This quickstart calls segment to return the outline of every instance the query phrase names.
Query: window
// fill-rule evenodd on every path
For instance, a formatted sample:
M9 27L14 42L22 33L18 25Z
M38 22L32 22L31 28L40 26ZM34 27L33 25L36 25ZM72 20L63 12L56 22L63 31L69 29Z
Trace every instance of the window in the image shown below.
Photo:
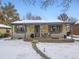
M59 27L61 26L57 25L49 25L49 32L52 33L56 33L60 32L60 28Z
M17 25L16 28L16 32L20 33L24 33L24 26L22 25Z

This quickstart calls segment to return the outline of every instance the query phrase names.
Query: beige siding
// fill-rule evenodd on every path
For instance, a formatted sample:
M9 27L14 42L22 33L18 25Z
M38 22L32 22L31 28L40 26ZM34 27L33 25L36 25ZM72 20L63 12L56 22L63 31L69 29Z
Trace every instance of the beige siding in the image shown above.
M67 32L68 30L66 24L63 24L62 27L62 32Z
M27 32L34 32L34 25L28 25L27 28Z
M0 29L0 33L2 34L6 33L6 29Z
M48 25L46 24L42 24L40 27L40 31L43 32L48 32Z

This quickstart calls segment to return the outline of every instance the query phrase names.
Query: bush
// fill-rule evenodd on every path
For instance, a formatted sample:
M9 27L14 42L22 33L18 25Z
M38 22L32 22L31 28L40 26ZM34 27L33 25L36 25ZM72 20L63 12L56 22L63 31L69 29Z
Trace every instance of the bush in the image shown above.
M2 38L2 34L0 34L0 38Z
M0 38L4 38L10 36L10 35L6 33L4 34L0 34Z
M65 40L67 37L65 34L64 36Z
M33 38L34 38L34 34L31 34L30 37Z
M10 35L6 33L5 35L4 33L4 37L6 37L10 36Z
M67 32L67 36L68 36L72 33L69 32Z

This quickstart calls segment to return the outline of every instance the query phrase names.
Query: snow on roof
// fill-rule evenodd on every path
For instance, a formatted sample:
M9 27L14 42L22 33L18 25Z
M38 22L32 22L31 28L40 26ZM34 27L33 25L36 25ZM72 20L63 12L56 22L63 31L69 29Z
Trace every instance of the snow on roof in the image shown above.
M78 21L74 24L79 24L79 21Z
M36 23L34 24L39 23L62 23L64 21L58 20L20 20L22 21L16 21L11 23L14 24L31 24L31 23L33 24Z
M0 24L0 28L10 28L12 27L2 24Z

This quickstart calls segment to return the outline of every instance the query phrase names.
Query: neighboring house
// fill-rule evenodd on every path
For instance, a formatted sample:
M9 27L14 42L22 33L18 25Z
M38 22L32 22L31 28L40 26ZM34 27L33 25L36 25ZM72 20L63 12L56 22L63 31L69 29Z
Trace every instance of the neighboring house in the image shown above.
M1 36L1 35L8 34L11 32L11 27L3 24L0 24L0 38Z
M78 21L72 26L72 30L73 28L72 34L77 35L79 35L79 21Z
M12 23L13 27L13 29L12 33L13 37L18 38L22 38L20 37L25 38L32 36L30 35L33 34L34 34L34 37L43 37L45 35L49 36L53 34L61 34L59 33L64 34L63 36L68 32L67 29L66 23L67 25L67 23L60 20L22 20L20 21L16 21ZM69 22L68 24L70 24Z

